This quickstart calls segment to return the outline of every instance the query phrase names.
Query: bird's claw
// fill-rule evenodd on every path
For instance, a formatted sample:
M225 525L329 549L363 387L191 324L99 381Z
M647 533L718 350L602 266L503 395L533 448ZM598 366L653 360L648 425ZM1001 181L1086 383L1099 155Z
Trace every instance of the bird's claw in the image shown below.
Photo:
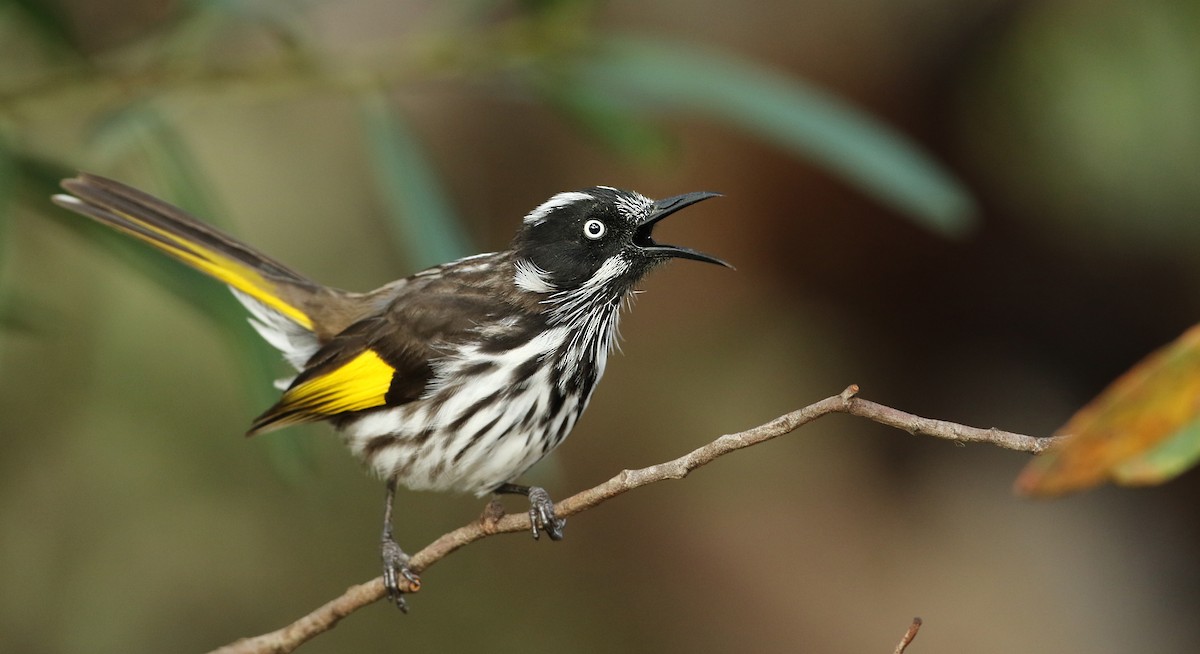
M421 584L419 576L408 568L409 557L392 538L384 538L381 545L381 551L383 563L383 578L388 600L405 613L409 612L403 595L419 591Z
M537 541L540 537L540 531L544 531L554 541L562 540L566 519L557 517L554 510L554 504L546 491L540 487L531 487L527 496L530 502L529 513L533 538Z

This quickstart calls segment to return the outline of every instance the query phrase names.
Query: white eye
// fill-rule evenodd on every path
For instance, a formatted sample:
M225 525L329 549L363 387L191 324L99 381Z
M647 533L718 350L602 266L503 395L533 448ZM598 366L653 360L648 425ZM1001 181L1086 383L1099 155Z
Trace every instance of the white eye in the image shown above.
M596 219L591 219L586 221L583 227L584 235L588 238L594 240L601 238L605 234L607 229L605 224L601 221Z

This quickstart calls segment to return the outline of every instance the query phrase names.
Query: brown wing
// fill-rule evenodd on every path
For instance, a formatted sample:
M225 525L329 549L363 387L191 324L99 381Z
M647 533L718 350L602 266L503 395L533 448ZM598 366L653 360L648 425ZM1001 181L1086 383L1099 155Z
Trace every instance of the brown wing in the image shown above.
M415 279L379 313L355 323L322 347L313 357L277 403L253 422L249 436L295 424L326 419L342 414L409 403L423 395L433 375L433 362L462 344L480 340L486 331L489 342L538 329L543 323L539 312L509 302L493 289L452 276L448 279ZM516 318L505 323L505 329L480 330L482 326L497 325L502 318Z

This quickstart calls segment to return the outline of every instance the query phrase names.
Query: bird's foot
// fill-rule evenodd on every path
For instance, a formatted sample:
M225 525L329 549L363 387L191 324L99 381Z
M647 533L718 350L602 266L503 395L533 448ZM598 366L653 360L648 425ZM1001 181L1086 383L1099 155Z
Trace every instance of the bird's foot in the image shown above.
M544 531L554 541L562 540L566 519L557 517L554 510L554 504L549 495L542 487L530 487L527 495L530 502L529 513L533 538L537 541L540 537L540 531Z
M409 612L404 597L404 593L414 593L420 590L421 583L419 576L408 567L410 558L391 537L385 537L381 544L381 552L383 564L383 578L388 600L405 613Z

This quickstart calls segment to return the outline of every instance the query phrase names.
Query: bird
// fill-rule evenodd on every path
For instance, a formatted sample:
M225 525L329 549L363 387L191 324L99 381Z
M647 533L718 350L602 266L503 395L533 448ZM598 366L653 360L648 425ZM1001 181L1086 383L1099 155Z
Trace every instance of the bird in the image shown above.
M651 234L663 218L720 193L693 192L657 200L606 185L557 193L525 214L508 249L470 256L429 268L361 294L322 285L161 199L110 178L83 172L60 183L65 193L53 195L52 202L145 243L227 285L248 312L250 325L296 369L296 375L279 381L280 399L250 423L248 437L315 420L331 423L353 455L387 484L380 548L387 599L407 613L404 594L420 588L420 580L392 532L396 489L527 496L533 536L561 540L565 524L544 488L515 483L522 474L562 443L586 408L618 337L618 320L645 274L670 259L689 259L733 268L725 261L690 248L660 243Z

